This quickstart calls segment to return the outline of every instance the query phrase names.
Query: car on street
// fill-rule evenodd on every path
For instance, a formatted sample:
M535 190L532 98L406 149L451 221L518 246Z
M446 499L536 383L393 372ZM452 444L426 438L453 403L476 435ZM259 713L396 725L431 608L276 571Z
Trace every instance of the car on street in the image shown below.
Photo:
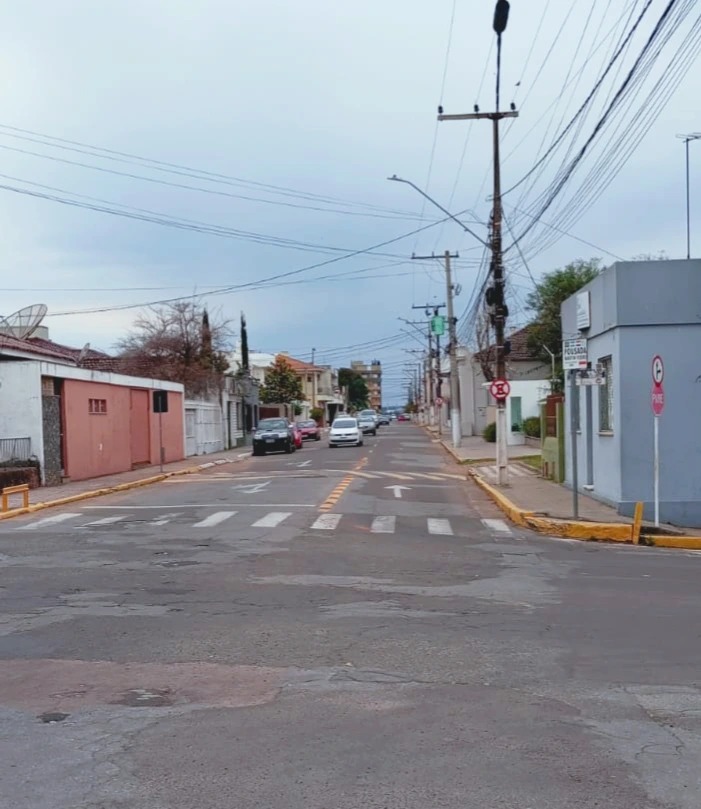
M397 414L395 413L391 413L390 416L390 421L396 421L397 419Z
M409 421L410 417L406 414L402 413L398 415L397 420L402 422Z
M254 456L264 455L268 452L283 451L289 454L295 451L295 440L289 422L284 418L265 418L260 421L254 434L252 452Z
M359 426L357 418L352 417L345 417L335 419L331 426L329 433L329 448L345 445L363 446L363 434Z
M299 423L299 427L303 440L312 439L316 441L321 440L321 431L316 421L312 420L307 420Z
M387 414L381 413L378 416L378 426L386 426L390 424L390 418Z
M294 439L295 449L301 449L303 446L303 436L301 430L299 426L296 422L290 422L289 425Z
M376 435L378 425L374 416L368 413L360 413L357 419L358 424L363 434Z
M361 418L367 416L371 417L375 422L376 425L378 425L379 417L376 411L372 409L365 409L358 412L357 418Z

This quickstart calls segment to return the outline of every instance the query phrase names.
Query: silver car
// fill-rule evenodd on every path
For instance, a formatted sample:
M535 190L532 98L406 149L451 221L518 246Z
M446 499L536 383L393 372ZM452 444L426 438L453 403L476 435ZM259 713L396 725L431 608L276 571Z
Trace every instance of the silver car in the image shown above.
M357 418L358 424L363 434L377 435L377 421L374 415L367 413L360 413Z

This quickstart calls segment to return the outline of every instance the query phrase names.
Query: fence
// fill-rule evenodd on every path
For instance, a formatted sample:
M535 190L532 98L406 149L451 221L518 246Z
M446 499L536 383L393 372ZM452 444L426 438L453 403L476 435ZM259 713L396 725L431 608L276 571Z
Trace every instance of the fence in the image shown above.
M31 455L31 440L28 436L21 438L0 438L0 462L19 460L23 461L29 459Z
M185 409L186 453L188 457L221 451L225 448L221 406L217 403L213 403L194 400L186 400Z

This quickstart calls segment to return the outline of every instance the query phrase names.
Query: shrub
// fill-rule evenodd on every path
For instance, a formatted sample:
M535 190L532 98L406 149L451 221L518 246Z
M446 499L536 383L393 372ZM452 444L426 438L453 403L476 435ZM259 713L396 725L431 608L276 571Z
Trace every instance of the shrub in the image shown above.
M302 414L302 406L298 404L294 404L293 407L293 411L295 416L298 416Z
M483 437L485 441L492 443L496 443L496 422L491 423L487 424L483 431Z
M535 438L540 438L541 422L539 417L535 416L524 419L523 424L523 431L527 436Z
M313 407L310 412L310 418L318 423L322 421L324 416L324 412L322 408L318 407Z

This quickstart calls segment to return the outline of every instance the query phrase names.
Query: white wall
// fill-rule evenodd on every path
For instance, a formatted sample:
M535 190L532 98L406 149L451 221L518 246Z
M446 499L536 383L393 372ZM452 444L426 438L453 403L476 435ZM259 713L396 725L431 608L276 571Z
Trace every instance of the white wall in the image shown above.
M186 457L202 455L221 451L225 449L224 428L221 405L217 402L211 402L187 399L184 404L185 408L185 425Z
M513 425L512 407L514 397L521 397L521 414L523 420L540 415L539 403L549 391L550 387L545 380L515 380L510 382L511 391L507 401L507 424L509 428L507 443L511 445L525 444L523 432L515 432L511 429Z
M39 364L35 362L0 362L0 438L16 438L29 437L31 441L31 453L39 459L43 471L44 459L41 384Z

